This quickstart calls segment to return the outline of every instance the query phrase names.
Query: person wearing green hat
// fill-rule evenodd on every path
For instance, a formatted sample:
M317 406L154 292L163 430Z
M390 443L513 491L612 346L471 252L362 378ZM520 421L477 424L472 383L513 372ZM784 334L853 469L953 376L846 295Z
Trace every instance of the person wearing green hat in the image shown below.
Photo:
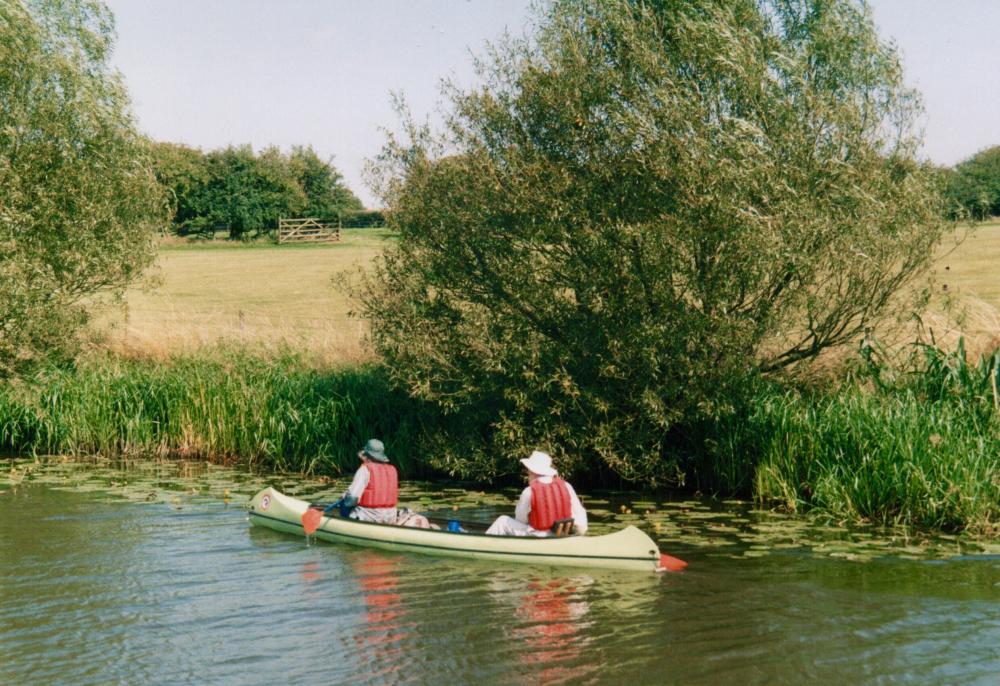
M395 523L397 516L396 504L398 497L398 474L395 466L390 464L382 441L372 438L367 441L364 447L358 454L361 464L356 471L349 487L337 504L342 514L358 520L382 523Z
M374 438L368 440L358 456L362 463L356 471L351 484L340 500L328 507L327 512L338 508L341 515L363 521L426 528L431 526L425 516L412 512L406 508L397 511L396 505L398 498L398 473L395 467L390 464L383 442Z

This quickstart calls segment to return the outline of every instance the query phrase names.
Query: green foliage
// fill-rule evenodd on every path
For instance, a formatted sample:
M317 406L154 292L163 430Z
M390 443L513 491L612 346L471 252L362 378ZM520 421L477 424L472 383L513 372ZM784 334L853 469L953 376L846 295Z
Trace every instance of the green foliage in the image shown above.
M409 477L428 473L415 444L421 418L418 404L389 389L386 377L378 369L362 368L317 373L293 355L269 361L231 350L220 350L218 355L203 354L162 363L106 357L86 360L73 369L51 368L38 372L27 385L0 387L0 448L20 452L84 455L178 456L223 461L238 459L251 466L281 470L342 473L356 468L358 448L371 436L383 437L395 464Z
M0 3L0 378L44 357L73 352L77 329L86 321L88 300L95 292L118 292L153 259L155 229L166 218L163 197L151 171L147 143L136 133L124 85L107 63L113 40L113 17L101 3L87 0L41 0Z
M173 225L182 234L213 231L224 226L233 238L246 238L275 227L279 217L310 216L333 218L344 212L361 210L361 201L343 184L343 177L329 161L323 162L310 147L295 146L287 156L275 147L266 148L257 154L247 145L215 150L208 153L169 143L159 143L154 146L157 178L173 200Z
M956 166L946 188L946 196L952 216L963 216L979 219L1000 215L1000 146L995 146L979 152Z
M891 299L927 266L944 227L931 170L914 162L917 140L910 129L920 103L903 85L894 49L878 40L866 6L846 0L630 1L567 0L553 3L532 39L500 44L478 66L485 85L471 93L450 87L451 117L442 136L408 122L408 140L390 139L378 163L382 191L400 242L385 257L363 297L376 344L400 385L451 414L460 433L437 462L451 473L487 476L516 470L516 459L535 446L553 450L565 470L607 469L629 480L672 481L678 473L673 448L693 422L727 416L731 400L758 371L774 371L849 341L878 322Z
M298 215L307 207L308 199L284 157L277 148L266 148L259 156L255 156L251 147L247 145L209 152L207 159L212 178L205 192L206 205L202 218L210 225L223 225L228 227L232 238L241 238L274 226L281 215Z
M798 393L763 383L739 402L740 409L721 422L703 424L685 464L692 487L727 493L737 490L794 511L812 510L848 521L994 533L1000 508L1000 400L997 389L1000 351L969 365L961 345L953 353L922 345L911 369L888 369L875 357L870 357L865 372L833 393Z
M208 212L204 189L209 185L212 177L206 157L200 150L177 144L167 143L153 143L152 148L156 177L169 196L173 224L177 227L189 228L198 225L200 217Z
M385 217L384 213L378 210L363 210L359 211L351 211L340 214L341 223L344 228L380 228L385 226Z
M362 203L345 185L341 174L336 170L331 161L322 161L311 147L294 146L289 157L289 163L300 186L306 194L308 203L304 211L305 215L320 218L332 218L346 212L355 212L363 209Z

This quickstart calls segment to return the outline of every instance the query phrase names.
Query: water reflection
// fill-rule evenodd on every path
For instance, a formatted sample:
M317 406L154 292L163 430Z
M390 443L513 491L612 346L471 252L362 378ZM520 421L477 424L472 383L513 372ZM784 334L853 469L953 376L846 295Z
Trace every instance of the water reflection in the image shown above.
M357 550L348 555L349 567L353 572L359 587L364 608L363 621L357 628L358 632L355 637L355 645L366 663L364 671L373 682L396 683L400 681L400 671L404 663L404 647L410 636L411 623L407 623L403 597L400 591L399 568L402 561L401 557L368 550Z
M597 665L584 659L586 649L590 640L584 631L590 626L587 616L590 610L585 591L594 583L594 578L584 575L574 576L528 577L501 572L493 575L489 582L489 590L494 601L510 607L512 620L508 638L521 647L518 657L521 672L531 672L540 683L547 684L576 682L595 672Z

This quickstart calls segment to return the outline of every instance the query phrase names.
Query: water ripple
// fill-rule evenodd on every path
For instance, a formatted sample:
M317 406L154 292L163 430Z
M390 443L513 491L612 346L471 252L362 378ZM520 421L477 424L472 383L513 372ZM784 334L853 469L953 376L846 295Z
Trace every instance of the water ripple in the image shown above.
M286 683L421 684L589 684L796 684L810 681L860 683L991 683L998 672L1000 573L995 559L960 558L946 562L875 561L862 565L793 553L743 560L692 554L686 573L661 575L502 566L317 543L249 527L243 511L211 498L135 503L111 501L94 493L31 487L0 497L0 646L0 683L104 684L113 683L247 684Z

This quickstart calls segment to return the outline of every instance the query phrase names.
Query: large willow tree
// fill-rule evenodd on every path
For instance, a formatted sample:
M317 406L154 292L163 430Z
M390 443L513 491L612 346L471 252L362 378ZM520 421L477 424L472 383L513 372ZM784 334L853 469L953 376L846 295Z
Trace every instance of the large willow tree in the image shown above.
M865 5L844 0L567 0L554 2L540 16L532 37L497 45L479 65L484 86L471 91L449 88L449 124L440 135L410 125L408 140L390 140L378 164L399 245L384 256L364 298L376 345L400 384L451 414L454 428L433 454L438 465L458 474L491 475L509 470L532 446L546 446L562 458L564 468L609 470L628 479L669 480L676 467L667 456L685 423L721 413L733 386L750 375L774 371L856 338L928 263L942 227L929 173L915 161L916 140L911 129L920 104L902 82L897 54L878 38Z
M86 305L95 293L118 291L145 267L154 255L153 224L162 219L163 202L146 156L146 145L133 126L125 87L107 64L113 38L113 23L109 11L99 2L84 0L0 0L0 378L50 354L69 351L86 316Z

